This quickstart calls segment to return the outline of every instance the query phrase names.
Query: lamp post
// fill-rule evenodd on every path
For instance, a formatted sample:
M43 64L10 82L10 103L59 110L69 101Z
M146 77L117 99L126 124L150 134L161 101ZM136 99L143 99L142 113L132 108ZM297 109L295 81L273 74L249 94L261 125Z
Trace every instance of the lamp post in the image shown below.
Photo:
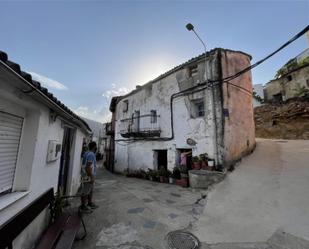
M211 89L211 102L213 117L213 124L214 131L213 129L214 135L214 143L213 141L214 150L215 166L219 161L218 152L217 133L216 111L215 106L214 100L215 100L214 86L212 84ZM207 85L207 64L206 45L194 29L194 26L190 23L189 22L186 26L187 30L189 31L193 31L194 33L202 44L204 48L205 60L205 81Z
M206 65L207 58L206 51L207 53L206 48L206 46L202 39L200 37L194 29L194 26L190 23L189 22L186 26L187 30L189 31L193 31L194 33L202 44L204 48L205 64L205 73L204 75L206 83L208 79L207 78L207 63Z

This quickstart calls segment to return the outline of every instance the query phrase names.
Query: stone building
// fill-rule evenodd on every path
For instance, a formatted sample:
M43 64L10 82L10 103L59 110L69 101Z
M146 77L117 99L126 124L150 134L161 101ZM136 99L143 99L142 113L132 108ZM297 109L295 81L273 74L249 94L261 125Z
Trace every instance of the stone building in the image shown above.
M255 148L255 135L252 99L252 80L250 70L234 79L224 82L220 79L233 75L250 65L251 56L242 52L218 48L212 50L206 54L207 79L213 83L213 87L205 83L205 53L180 65L142 86L138 86L131 93L113 99L111 111L113 112L115 131L115 153L114 168L118 173L126 170L145 169L149 168L156 169L161 166L171 169L179 163L179 157L182 152L192 152L193 157L205 153L214 160L217 167L228 166Z
M308 49L302 53L298 56L291 60L287 63L279 70L277 74L277 78L272 80L265 85L264 92L264 97L266 101L284 101L295 97L299 97L309 93L309 60Z

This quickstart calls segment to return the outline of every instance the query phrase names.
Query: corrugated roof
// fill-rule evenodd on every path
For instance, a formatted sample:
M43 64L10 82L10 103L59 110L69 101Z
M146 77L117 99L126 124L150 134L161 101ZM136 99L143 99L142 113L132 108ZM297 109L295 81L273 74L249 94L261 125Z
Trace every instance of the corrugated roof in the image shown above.
M81 118L72 111L60 101L50 92L49 92L47 88L43 87L40 82L33 80L31 74L30 74L26 72L22 71L20 65L16 63L9 60L8 61L8 56L5 52L1 51L0 52L0 61L6 65L25 80L26 81L32 85L35 89L39 91L52 101L53 103L59 107L67 114L68 114L76 119L81 122L86 130L91 131L91 130L87 123Z

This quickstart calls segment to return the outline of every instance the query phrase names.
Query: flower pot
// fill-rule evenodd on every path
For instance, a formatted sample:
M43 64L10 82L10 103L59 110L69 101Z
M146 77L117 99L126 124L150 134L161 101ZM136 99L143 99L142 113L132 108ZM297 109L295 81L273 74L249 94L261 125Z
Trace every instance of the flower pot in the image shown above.
M162 176L158 177L160 178L160 182L163 183L168 183L169 181L168 177Z
M207 161L202 161L201 165L201 169L206 170L208 170L209 169Z
M208 160L208 165L209 167L213 167L214 165L214 161L212 160Z
M176 180L176 185L184 187L188 187L188 178L184 178L180 180Z
M169 177L169 182L170 184L174 184L175 183L175 179L171 177Z
M201 165L200 162L193 162L193 164L192 165L194 170L200 170L201 169Z

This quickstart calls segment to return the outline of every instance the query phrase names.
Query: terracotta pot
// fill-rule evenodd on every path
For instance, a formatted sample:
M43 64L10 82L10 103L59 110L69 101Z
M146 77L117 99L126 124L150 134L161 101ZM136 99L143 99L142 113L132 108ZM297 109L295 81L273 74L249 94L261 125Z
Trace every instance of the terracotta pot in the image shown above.
M200 170L201 169L201 165L200 162L193 162L192 166L194 170Z
M209 168L208 169L208 165L207 161L202 161L201 166L202 169L204 170L208 170Z
M163 176L159 176L159 179L162 184L164 181L164 177Z
M160 182L163 183L168 183L169 181L168 177L162 176L160 176Z
M180 180L176 180L176 185L184 187L188 187L188 178L184 178Z

